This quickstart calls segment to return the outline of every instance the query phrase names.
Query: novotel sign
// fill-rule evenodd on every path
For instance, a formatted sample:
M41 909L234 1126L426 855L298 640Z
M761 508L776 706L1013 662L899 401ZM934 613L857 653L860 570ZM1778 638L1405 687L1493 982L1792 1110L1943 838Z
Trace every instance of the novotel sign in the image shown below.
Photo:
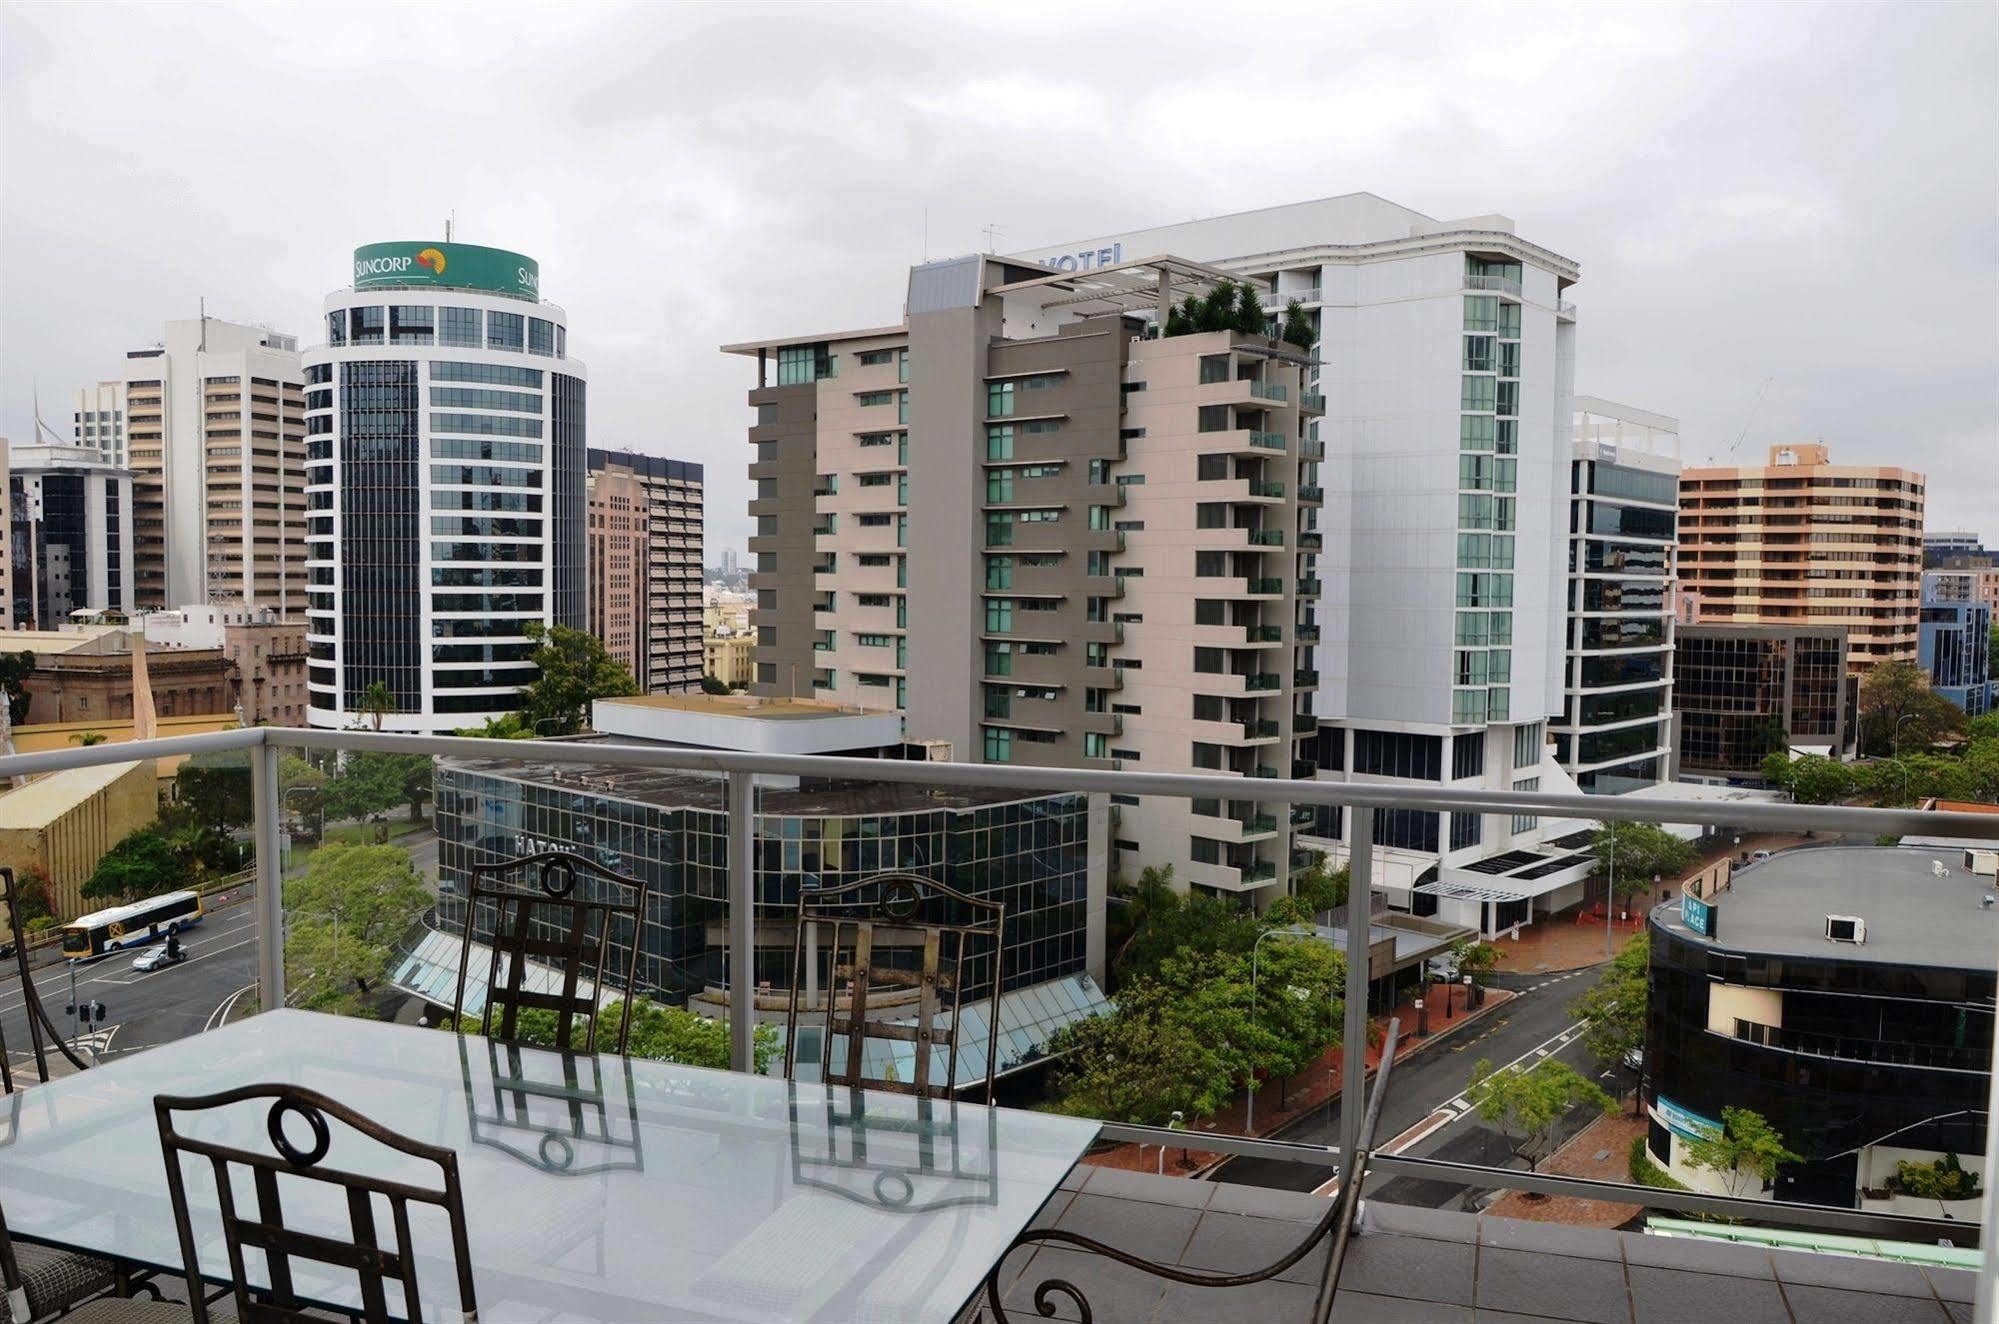
M1056 255L1033 259L1042 265L1069 272L1113 266L1123 262L1121 240L1103 248Z
M538 301L540 296L538 262L521 254L484 246L420 241L369 244L355 249L353 257L353 283L355 289L427 286L482 291Z

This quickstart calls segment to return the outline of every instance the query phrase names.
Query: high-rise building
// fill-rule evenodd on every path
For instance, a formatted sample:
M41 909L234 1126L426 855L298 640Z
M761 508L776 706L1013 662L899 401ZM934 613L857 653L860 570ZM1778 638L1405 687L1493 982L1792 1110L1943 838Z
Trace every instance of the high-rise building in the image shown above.
M630 618L620 624L592 598L591 629L611 647L611 633L630 634L631 670L643 693L678 693L699 690L702 672L701 611L704 487L704 466L636 452L593 449L589 452L590 481L594 492L602 475L618 475L605 490L630 494L629 484L635 484L645 543L629 587L614 587L609 590L624 605L616 610ZM596 508L592 508L592 592L598 584Z
M1082 277L1146 254L1172 253L1268 283L1273 313L1296 299L1318 338L1304 390L1325 396L1324 418L1306 419L1304 440L1325 449L1323 544L1300 623L1318 634L1309 709L1320 721L1317 764L1327 778L1559 790L1568 783L1543 726L1563 711L1564 613L1576 310L1563 296L1581 275L1576 262L1520 237L1504 215L1440 220L1369 194L1355 194L1037 249L1020 254ZM1568 845L1579 823L1423 812L1380 817L1377 877L1391 903L1494 931L1577 899L1587 866ZM1325 814L1305 839L1343 855L1341 816Z
M591 451L587 482L589 594L589 627L611 657L625 665L644 692L647 655L647 603L648 503L646 490L631 469L619 464L597 464L601 452Z
M755 465L756 690L902 711L909 739L947 743L959 759L1281 777L1308 766L1314 726L1298 698L1317 684L1299 605L1318 592L1318 448L1301 431L1322 405L1300 382L1307 353L1262 334L1228 331L1152 336L1171 300L1212 290L1224 273L1169 257L1076 277L977 255L915 268L910 277L907 326L730 347L759 361ZM1292 822L1248 803L1146 799L1120 809L1124 868L1172 864L1178 881L1230 893L1283 887L1290 876Z
M130 460L126 429L126 389L124 381L104 381L90 387L78 388L73 417L73 442L78 446L97 451L108 463L121 468L129 466Z
M11 575L12 623L16 628L56 629L79 611L132 613L137 609L134 586L134 484L132 472L109 463L96 449L64 445L13 445L7 482L12 560Z
M1929 571L1923 574L1919 632L1919 664L1929 676L1932 688L1975 718L1994 706L1990 650L1992 608L1977 596L1977 571Z
M325 299L326 343L306 353L310 596L307 606L311 722L341 728L367 719L362 698L377 683L387 687L395 709L381 720L384 730L436 732L477 725L518 707L520 687L534 678L530 623L587 628L585 369L569 356L564 310L540 300L537 263L519 254L471 245L412 241L367 245L354 252L354 285Z
M1833 465L1825 445L1772 445L1766 465L1687 468L1680 484L1679 573L1684 583L1699 595L1702 622L1843 628L1848 633L1850 666L1859 672L1888 659L1916 660L1926 482L1923 474L1894 466Z
M1571 466L1565 684L1562 713L1551 722L1557 759L1585 792L1620 793L1671 779L1672 760L1673 551L1680 467L1677 420L1591 397L1577 396Z
M1760 778L1762 761L1771 753L1814 754L1836 758L1851 756L1856 738L1855 704L1859 682L1849 673L1846 632L1833 627L1703 624L1679 624L1675 629L1674 700L1678 724L1679 775L1688 780L1735 780Z
M123 368L124 438L133 472L137 599L141 610L210 602L272 607L282 615L296 610L303 603L306 516L302 379L295 338L263 327L205 318L167 323L159 345L129 352Z

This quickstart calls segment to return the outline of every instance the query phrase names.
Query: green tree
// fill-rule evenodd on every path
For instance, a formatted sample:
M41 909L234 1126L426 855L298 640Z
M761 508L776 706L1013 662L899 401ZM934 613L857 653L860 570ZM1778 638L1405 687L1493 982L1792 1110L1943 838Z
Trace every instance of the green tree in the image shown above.
M1235 329L1245 334L1265 337L1269 331L1269 316L1262 306L1261 298L1253 285L1245 284L1238 287Z
M360 751L350 754L324 784L323 797L326 815L336 819L366 819L382 814L399 804L408 803L411 821L420 821L422 803L429 798L433 768L429 756Z
M1345 864L1334 870L1328 867L1328 857L1321 851L1307 869L1294 876L1293 894L1308 915L1318 915L1347 904L1350 884L1350 868Z
M1861 785L1860 776L1848 764L1819 755L1806 755L1792 760L1785 752L1768 755L1763 762L1762 771L1765 780L1790 795L1794 802L1802 804L1821 804L1836 803L1851 797Z
M1507 1140L1513 1155L1526 1161L1531 1172L1552 1152L1558 1123L1574 1109L1587 1106L1607 1115L1617 1110L1613 1099L1593 1082L1554 1058L1544 1058L1531 1067L1511 1066L1495 1069L1489 1060L1481 1059L1476 1065L1465 1094L1482 1120L1499 1131Z
M26 690L26 681L36 667L36 655L31 651L24 650L16 653L0 653L0 686L10 706L10 720L13 725L19 726L27 723L32 695Z
M1650 888L1652 877L1673 878L1694 864L1698 857L1693 845L1676 837L1660 826L1648 823L1623 823L1599 827L1593 834L1592 845L1598 877L1614 873L1616 898L1625 899Z
M713 676L703 675L701 679L701 689L704 694L713 695L725 695L731 693L730 686Z
M1185 948L1234 953L1246 959L1258 934L1269 926L1240 901L1207 894L1187 894L1169 908L1154 912L1127 944L1120 978L1129 979L1150 974L1167 958Z
M1470 976L1474 988L1485 987L1501 956L1496 945L1473 938L1464 938L1454 944L1450 950L1450 959L1459 976Z
M80 894L85 898L110 902L127 901L181 888L191 881L189 866L161 834L150 828L135 830L115 844L99 861L92 875L81 887Z
M391 688L385 681L377 680L370 683L362 692L358 705L361 712L369 717L376 732L381 730L384 716L400 711L399 701Z
M251 822L254 817L254 797L249 766L245 760L227 757L212 761L197 756L185 761L174 778L174 797L187 811L193 821L222 833Z
M1905 1160L1898 1162L1893 1185L1902 1193L1916 1199L1937 1200L1941 1216L1949 1217L1945 1207L1950 1203L1975 1199L1982 1195L1977 1174L1963 1169L1957 1154L1948 1152L1941 1158L1928 1163L1919 1163Z
M1139 1126L1163 1126L1177 1111L1191 1118L1221 1109L1235 1093L1235 1080L1224 1047L1202 1036L1194 1021L1164 1005L1150 983L1142 980L1120 992L1116 1011L1062 1027L1049 1044L1050 1054L1059 1054L1052 1085L1056 1110L1109 1122L1130 1122Z
M16 909L16 917L23 929L40 919L55 917L51 879L45 870L32 865L18 871L14 882Z
M104 732L92 730L72 734L69 738L70 743L83 747L95 746L106 742L108 738Z
M1116 904L1109 908L1107 942L1113 952L1109 965L1114 976L1124 969L1132 945L1155 918L1178 907L1182 899L1180 893L1172 886L1173 865L1145 866L1134 884L1117 884L1111 891Z
M1689 1165L1718 1173L1727 1195L1739 1195L1752 1177L1761 1189L1774 1182L1778 1166L1801 1161L1800 1156L1789 1150L1766 1118L1754 1110L1724 1106L1721 1131L1686 1143Z
M1280 338L1285 342L1305 351L1311 350L1315 342L1316 336L1307 313L1299 300L1293 299L1286 304Z
M458 729L454 734L464 737L492 739L528 739L533 735L517 712L508 712L488 719L482 726Z
M1315 938L1276 938L1262 944L1258 952L1255 985L1258 1066L1284 1081L1311 1065L1327 1048L1341 1042L1345 972L1344 957L1328 943Z
M602 641L584 631L562 626L548 627L533 621L524 630L538 645L532 659L540 672L536 679L523 688L519 711L523 724L537 735L573 735L585 729L591 715L591 703L596 699L637 694L637 687L627 667L608 653Z
M1645 1046L1649 962L1649 934L1640 934L1627 944L1608 965L1600 978L1570 1005L1570 1014L1586 1024L1583 1035L1585 1046L1598 1066L1606 1070L1623 1070L1627 1055Z
M343 1014L366 1015L398 941L433 901L429 889L414 867L408 851L392 846L335 843L316 850L304 874L284 882L286 922L285 958L288 999L291 1005Z
M1964 712L1931 688L1927 674L1914 662L1900 659L1877 663L1861 680L1858 709L1867 752L1887 755L1931 746L1964 728Z

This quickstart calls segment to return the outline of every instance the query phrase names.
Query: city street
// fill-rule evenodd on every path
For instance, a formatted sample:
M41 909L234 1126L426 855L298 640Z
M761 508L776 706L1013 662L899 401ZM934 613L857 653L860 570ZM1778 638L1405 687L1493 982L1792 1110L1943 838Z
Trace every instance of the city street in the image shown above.
M182 1039L219 1025L237 999L253 994L257 971L254 909L247 888L183 937L187 960L158 971L142 973L130 967L140 948L104 957L76 969L76 996L83 1001L99 1000L107 1006L104 1024L92 1027L82 1040L108 1057ZM18 975L11 959L0 968L0 1026L13 1069L33 1071L33 1058ZM66 963L58 962L32 972L42 1002L65 1036L69 1034L70 971ZM417 871L434 884L437 866L438 839L426 830L396 841L410 852Z
M1553 1057L1589 1075L1598 1074L1579 1041L1581 1028L1567 1008L1601 973L1594 968L1563 975L1496 975L1494 985L1515 989L1521 995L1473 1026L1396 1063L1375 1136L1383 1151L1493 1165L1511 1163L1505 1138L1477 1118L1462 1096L1475 1065L1482 1057L1501 1065ZM1215 1180L1293 1190L1314 1190L1333 1177L1333 1168L1253 1158L1233 1158L1213 1173ZM1389 1202L1443 1207L1460 1205L1468 1193L1463 1187L1401 1179L1383 1184L1379 1196ZM1294 1126L1280 1138L1303 1143L1337 1144L1339 1108L1336 1101L1330 1110ZM1565 1121L1559 1133L1563 1140L1589 1122L1591 1116L1578 1113ZM1602 1078L1599 1083L1612 1093L1629 1082Z
M102 1026L92 1027L92 1036L106 1056L187 1038L219 1023L227 1006L238 994L254 988L256 969L255 907L246 900L211 913L182 939L188 959L165 969L141 974L130 965L142 948L111 954L76 969L76 995L81 1001L103 1001L107 1014ZM0 982L0 1022L13 1069L33 1071L33 1058L24 1009L24 993L9 963L9 977ZM70 1002L71 972L64 962L32 972L41 1000L61 1030L70 1030L63 1010Z

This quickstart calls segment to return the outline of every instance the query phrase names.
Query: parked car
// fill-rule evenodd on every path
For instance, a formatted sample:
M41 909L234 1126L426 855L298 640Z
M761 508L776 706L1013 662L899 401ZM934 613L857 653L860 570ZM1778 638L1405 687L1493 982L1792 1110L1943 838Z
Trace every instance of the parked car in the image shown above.
M157 946L149 949L133 960L132 969L148 973L185 961L187 954L185 950L177 944Z

